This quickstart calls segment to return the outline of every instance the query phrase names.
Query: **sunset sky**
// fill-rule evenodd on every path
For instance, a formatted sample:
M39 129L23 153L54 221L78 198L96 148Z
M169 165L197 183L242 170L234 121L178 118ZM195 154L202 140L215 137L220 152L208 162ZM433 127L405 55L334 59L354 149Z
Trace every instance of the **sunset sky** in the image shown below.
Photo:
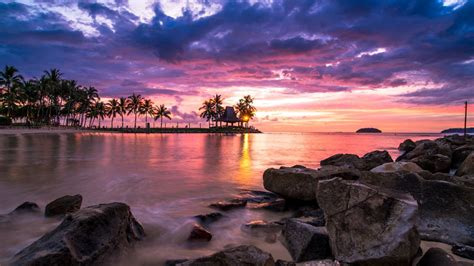
M157 103L164 103L172 109L175 121L199 123L198 109L203 100L216 93L224 95L226 105L234 105L240 97L249 94L253 95L258 112L253 124L264 131L354 131L361 127L376 127L388 132L436 132L447 127L463 127L464 100L474 101L474 1L468 0L412 0L392 1L366 0L348 1L326 0L273 0L256 1L190 0L186 1L116 0L83 1L61 0L0 1L0 66L13 65L26 77L39 77L45 69L59 68L67 79L76 79L82 85L96 87L104 98L126 96L134 92L153 99ZM474 127L474 104L470 117Z

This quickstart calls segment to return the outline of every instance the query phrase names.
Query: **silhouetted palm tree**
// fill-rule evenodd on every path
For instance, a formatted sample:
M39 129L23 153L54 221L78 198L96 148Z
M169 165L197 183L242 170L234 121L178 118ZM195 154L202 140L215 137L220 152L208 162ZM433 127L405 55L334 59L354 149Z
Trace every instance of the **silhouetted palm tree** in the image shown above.
M214 117L215 117L215 113L214 102L210 99L205 101L204 101L202 105L199 109L201 111L200 116L202 118L204 118L208 121L209 125L209 129L211 126L211 122Z
M244 97L244 98L239 100L239 102L233 107L236 109L240 119L242 119L242 121L246 122L247 126L248 126L249 121L254 118L257 110L253 105L253 102L254 98L253 98L249 95L245 96Z
M119 98L119 105L118 103L119 109L119 113L121 117L121 123L122 121L121 128L124 128L124 116L127 112L128 111L129 99L124 97L120 97L122 98Z
M137 115L139 115L143 104L143 99L141 95L133 93L129 98L128 110L128 114L133 113L135 117L134 122L134 129L136 129Z
M119 103L117 99L113 98L114 99L110 99L106 104L106 112L108 117L111 117L111 128L115 127L113 125L114 119L116 116L116 115L120 113Z
M212 99L211 101L213 102L214 108L214 120L216 120L222 116L224 112L223 101L223 99L221 95L216 94Z
M14 110L17 109L20 100L18 96L18 90L23 82L23 77L18 74L18 70L12 66L5 66L4 70L0 72L0 87L4 87L6 91L2 92L1 93L2 108L7 110L6 115L7 117L12 118Z
M162 104L160 105L155 107L154 114L154 120L160 119L160 128L164 127L163 126L163 117L168 118L170 121L171 119L171 113L164 104Z
M144 99L140 110L140 114L144 114L145 116L145 121L147 125L148 121L147 123L147 117L149 114L152 118L154 112L153 101L150 99Z

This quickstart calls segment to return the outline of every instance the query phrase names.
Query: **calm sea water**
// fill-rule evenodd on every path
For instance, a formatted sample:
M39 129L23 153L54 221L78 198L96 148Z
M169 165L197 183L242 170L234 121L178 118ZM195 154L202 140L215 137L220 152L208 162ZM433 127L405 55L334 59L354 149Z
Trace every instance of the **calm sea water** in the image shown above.
M191 216L213 212L206 206L215 201L231 197L239 193L241 189L262 189L262 175L265 168L299 164L317 168L320 160L337 153L354 153L360 155L376 149L386 149L396 158L398 144L409 137L414 140L436 138L440 135L404 134L383 134L307 133L303 134L281 133L227 136L200 134L170 134L164 135L83 133L59 134L36 134L0 135L0 213L7 213L26 200L36 202L43 208L50 201L67 194L83 194L83 206L116 201L124 202L130 205L135 216L144 226L148 234L147 239L139 244L136 253L131 254L123 264L163 263L166 259L189 258L209 254L231 244L254 244L272 253L277 258L290 259L289 255L279 242L271 244L240 231L241 224L255 219L276 220L285 215L247 209L228 212L224 219L212 225L210 229L214 235L213 240L207 244L190 245L185 241L191 226ZM58 220L32 216L17 221L16 225L0 226L1 243L0 247L0 264L27 245L58 224Z

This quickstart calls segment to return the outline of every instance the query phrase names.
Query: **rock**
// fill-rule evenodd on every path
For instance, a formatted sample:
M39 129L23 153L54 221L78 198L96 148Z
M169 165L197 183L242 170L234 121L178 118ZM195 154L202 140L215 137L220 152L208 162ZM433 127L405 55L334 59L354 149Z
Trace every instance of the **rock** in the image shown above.
M369 170L377 166L381 165L385 163L394 162L387 151L374 151L364 155L361 159L358 155L350 154L337 154L330 157L321 161L320 164L321 166L325 166L329 165L353 168L360 170Z
M315 227L308 224L302 223L293 219L289 219L283 227L282 232L283 239L284 244L293 258L297 262L301 262L320 259L325 259L331 257L331 250L329 242L329 237L325 228L323 227Z
M274 201L280 198L279 196L274 193L265 191L253 190L243 190L238 194L240 194L238 200L241 200L246 201L249 203L266 203Z
M324 226L325 226L325 221L324 212L320 209L312 209L308 207L302 207L295 212L292 217L295 218L310 218L307 220L301 220L304 222L317 227Z
M214 213L210 213L203 215L198 215L194 216L194 220L195 219L200 223L204 225L207 225L217 221L224 217L223 214L222 214L218 212L212 212Z
M379 129L375 128L361 128L357 130L356 133L381 133L383 132Z
M279 198L269 202L265 202L251 205L251 208L256 209L263 209L278 212L282 212L287 210L286 202L287 201L281 198Z
M10 213L11 215L14 214L34 213L36 213L40 212L40 208L39 207L36 203L32 202L24 202L16 208L11 212Z
M134 242L143 238L145 234L141 225L136 221L131 212L129 206L123 203L111 203L87 207L76 212L67 215L58 227L46 234L18 253L12 258L9 264L14 265L97 265L102 264L113 255L117 255L133 246Z
M453 254L458 255L458 256L472 260L474 260L474 247L470 246L462 245L454 245L451 250L452 250Z
M280 224L272 222L268 222L263 220L255 220L244 224L241 226L241 230L247 233L249 233L255 235L261 235L262 233L267 234L271 233L269 234L277 233L281 230L282 226Z
M359 169L364 169L365 167L364 161L358 156L354 154L335 154L337 155L330 156L330 157L320 161L320 166L325 166L329 165L336 166L349 167Z
M420 261L419 260L418 266L456 266L458 265L455 259L449 254L443 250L439 248L430 248L423 256Z
M456 173L457 176L474 175L474 152L471 152L466 158L460 166Z
M412 159L411 158L411 162L415 163L421 167L421 168L429 171L434 173L439 172L445 172L445 173L449 172L451 164L451 158L447 156L440 154L429 154L425 155L421 155Z
M198 266L209 265L209 266L214 265L239 266L244 265L267 266L273 266L275 262L271 254L263 251L255 246L247 245L242 245L232 248L226 249L206 257L199 258L194 260L187 261L181 264L182 265Z
M452 168L458 168L473 151L474 153L474 145L472 144L468 144L470 145L464 145L455 149L454 149L452 157Z
M430 140L422 140L416 142L416 148L411 151L404 154L399 157L398 157L396 161L407 160L411 160L419 156L423 156L439 154L447 156L451 158L452 154L451 147L447 144L437 142Z
M275 262L275 266L296 266L296 263L295 262L291 262L282 260L278 260Z
M364 168L360 170L370 170L376 167L384 164L393 162L393 160L388 152L384 150L385 151L376 151L370 152L366 154L361 158L364 162Z
M277 169L271 168L266 170L263 175L264 187L268 190L281 196L288 199L304 201L316 201L315 193L315 189L317 181L331 178L337 176L346 179L354 180L358 179L361 175L360 171L352 168L331 166L325 166L317 170L306 168L285 168Z
M399 193L372 187L353 181L346 181L338 178L320 181L318 187L317 199L320 206L323 210L326 218L326 225L331 243L331 247L336 260L348 263L353 263L365 265L409 265L418 251L420 239L416 229L416 223L418 216L418 205L411 195Z
M234 200L226 201L220 201L209 205L209 207L221 210L222 211L227 211L238 208L242 208L246 206L247 205L247 201L238 199L232 199Z
M46 217L50 217L59 215L63 215L68 213L72 213L77 211L80 209L82 202L82 196L78 194L73 196L67 195L59 198L53 201L46 205L45 210L45 215Z
M416 164L412 162L392 162L390 163L386 163L371 169L371 172L378 173L391 173L403 171L411 172L416 173L423 171L421 167Z
M410 139L408 139L399 145L398 149L399 151L408 152L412 151L416 146L415 142L414 142Z
M212 234L201 226L197 224L194 224L191 232L188 238L189 241L210 241L212 238Z
M444 181L449 182L456 183L456 181L453 176L452 176L447 173L443 173L437 172L439 173L433 173L435 174L429 173L430 174L423 173L422 176L425 180L431 180Z
M423 239L451 244L460 243L458 244L474 245L474 189L443 181L425 181L421 183L421 192L415 197L419 203L420 217L418 225L418 230Z

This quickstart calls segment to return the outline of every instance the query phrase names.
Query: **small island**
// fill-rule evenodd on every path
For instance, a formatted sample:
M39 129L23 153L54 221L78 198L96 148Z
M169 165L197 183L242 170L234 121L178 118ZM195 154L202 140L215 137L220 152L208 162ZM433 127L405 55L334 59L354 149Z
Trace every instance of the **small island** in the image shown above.
M441 133L446 134L460 134L464 133L464 128L448 128L450 129L446 129L442 131L441 132ZM467 133L472 134L474 134L474 129L472 126L471 128L467 128Z
M362 128L358 130L357 129L356 133L382 133L382 131L376 128Z

